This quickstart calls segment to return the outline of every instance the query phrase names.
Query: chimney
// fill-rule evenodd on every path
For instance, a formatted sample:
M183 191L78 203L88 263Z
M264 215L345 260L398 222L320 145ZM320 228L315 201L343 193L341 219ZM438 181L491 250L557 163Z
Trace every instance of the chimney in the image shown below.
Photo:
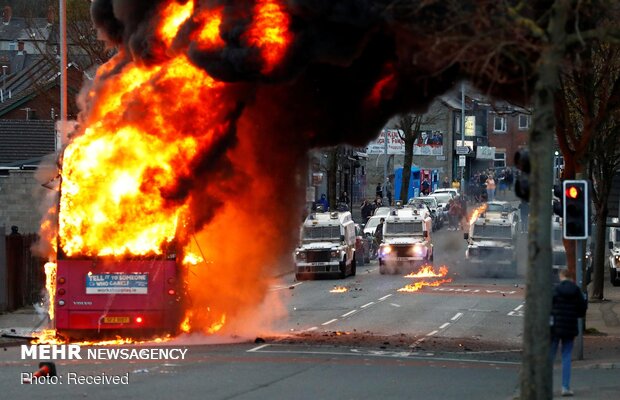
M55 20L55 15L56 15L54 6L50 5L48 8L47 17L47 23L50 25L54 24Z
M7 26L10 22L12 15L12 11L11 7L7 5L8 6L5 6L2 13L3 19L3 23Z

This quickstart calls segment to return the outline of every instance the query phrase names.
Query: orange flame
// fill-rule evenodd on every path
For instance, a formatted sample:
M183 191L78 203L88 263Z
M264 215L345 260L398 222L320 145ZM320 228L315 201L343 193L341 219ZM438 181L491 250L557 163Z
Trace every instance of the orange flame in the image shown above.
M413 272L405 276L405 278L417 278L438 277L442 277L447 275L448 271L447 266L441 266L438 273L436 273L431 265L426 265L421 267L419 271L415 273Z
M348 291L348 288L341 286L335 286L331 291L330 289L330 293L343 293Z
M207 330L208 333L211 334L215 333L222 329L226 321L226 315L222 314L219 321L213 323Z
M196 18L197 22L199 22L201 26L199 30L192 35L192 39L197 41L201 49L211 49L211 48L223 46L224 42L220 36L220 27L222 20L222 9L212 11L202 11Z
M439 286L442 284L451 282L453 280L450 278L446 279L431 282L423 281L416 282L412 284L408 284L403 288L398 289L399 292L414 292L418 291L424 287L427 286L434 287Z
M448 274L448 269L445 265L440 267L438 273L435 272L432 266L426 265L421 267L417 273L411 273L405 276L407 278L425 278L444 277ZM419 281L412 284L408 284L403 288L397 290L400 292L413 292L418 291L424 287L428 286L435 287L440 285L444 283L448 283L452 281L451 277L446 279L444 279L433 281Z
M487 208L487 204L485 203L475 209L474 210L469 220L469 224L471 225L472 224L476 221L480 214L484 213L484 210L485 212Z
M193 315L192 311L190 310L188 311L187 311L184 319L181 324L180 328L182 332L187 333L191 332L191 325L190 321Z
M197 27L191 37L202 48L224 45L219 31L223 16L223 9L195 12L195 0L185 2L169 1L160 9L161 17L156 33L164 50L148 65L134 61L122 46L117 55L99 69L92 88L85 94L89 108L82 113L79 127L63 154L61 171L62 187L58 211L58 246L68 256L116 256L161 254L183 229L196 192L205 198L209 196L225 198L228 194L218 186L186 192L181 184L191 181L197 167L212 150L228 137L230 116L239 109L239 104L225 100L237 88L214 79L204 71L194 66L185 54L185 49L169 50L183 24L191 18ZM181 329L188 332L194 329L209 333L220 331L242 308L255 303L247 293L251 291L258 299L268 285L245 271L229 270L227 276L214 278L210 270L197 268L198 272L187 279L197 301L192 310L187 310ZM269 231L270 221L262 229L271 235L248 245L249 226L257 226L255 213L224 207L208 226L203 227L204 237L221 231L222 225L235 238L229 238L224 246L216 240L205 241L212 249L204 248L205 257L221 265L251 265L255 273L262 273L263 263L251 261L261 249L278 246L284 248L287 238L274 245L279 230ZM258 49L264 61L263 72L269 72L283 59L292 37L289 29L290 19L281 3L275 0L257 0L246 41ZM226 157L233 158L254 176L266 176L246 149L232 149ZM243 299L230 294L231 282L246 284ZM256 184L251 191L258 196L272 196L269 188ZM202 258L191 254L184 260L187 266L201 262ZM252 139L240 138L238 147L253 146ZM204 312L204 304L212 305L217 312Z
M48 312L50 321L53 321L55 317L55 304L56 284L56 280L57 264L52 262L47 262L44 266L45 273L46 279L45 285L48 296Z
M169 2L163 12L164 19L159 28L159 35L167 46L169 47L177 34L180 27L184 22L190 18L194 8L194 0L189 0L186 4L182 5L174 1Z
M271 72L284 56L287 48L291 40L291 34L289 30L290 18L284 11L282 6L275 0L257 0L255 7L255 17L249 30L246 36L249 43L257 47L261 50L262 56L265 62L262 72L265 73Z

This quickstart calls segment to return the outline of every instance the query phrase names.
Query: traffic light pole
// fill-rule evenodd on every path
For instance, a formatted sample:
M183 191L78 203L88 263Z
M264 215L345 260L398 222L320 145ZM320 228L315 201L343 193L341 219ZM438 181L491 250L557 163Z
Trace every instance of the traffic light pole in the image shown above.
M582 290L583 278L583 273L584 259L583 248L584 240L575 240L576 252L576 260L575 267L576 273L576 283L580 290ZM576 339L575 344L576 355L578 360L584 360L583 349L583 341L584 319L579 317L578 322L578 335Z

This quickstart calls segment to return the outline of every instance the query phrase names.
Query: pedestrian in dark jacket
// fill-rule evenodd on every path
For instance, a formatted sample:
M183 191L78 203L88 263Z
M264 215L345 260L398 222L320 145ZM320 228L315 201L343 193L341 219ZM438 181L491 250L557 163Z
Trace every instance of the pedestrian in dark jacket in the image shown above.
M569 277L568 269L562 269L559 274L560 282L554 287L551 316L551 343L550 356L552 364L555 358L559 344L561 343L562 373L562 396L572 396L573 393L570 388L571 366L571 358L574 341L574 339L578 334L578 318L584 318L587 307L587 303L580 289Z

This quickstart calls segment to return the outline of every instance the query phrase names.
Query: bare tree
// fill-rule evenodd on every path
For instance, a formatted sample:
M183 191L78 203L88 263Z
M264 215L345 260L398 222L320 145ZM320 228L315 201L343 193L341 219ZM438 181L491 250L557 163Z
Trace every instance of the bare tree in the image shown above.
M396 126L400 137L405 143L405 152L403 166L402 182L399 197L404 203L408 200L408 195L409 183L411 176L411 167L413 164L414 148L415 142L421 137L422 127L432 125L443 117L438 112L431 107L428 112L424 114L414 113L406 113L399 115Z

